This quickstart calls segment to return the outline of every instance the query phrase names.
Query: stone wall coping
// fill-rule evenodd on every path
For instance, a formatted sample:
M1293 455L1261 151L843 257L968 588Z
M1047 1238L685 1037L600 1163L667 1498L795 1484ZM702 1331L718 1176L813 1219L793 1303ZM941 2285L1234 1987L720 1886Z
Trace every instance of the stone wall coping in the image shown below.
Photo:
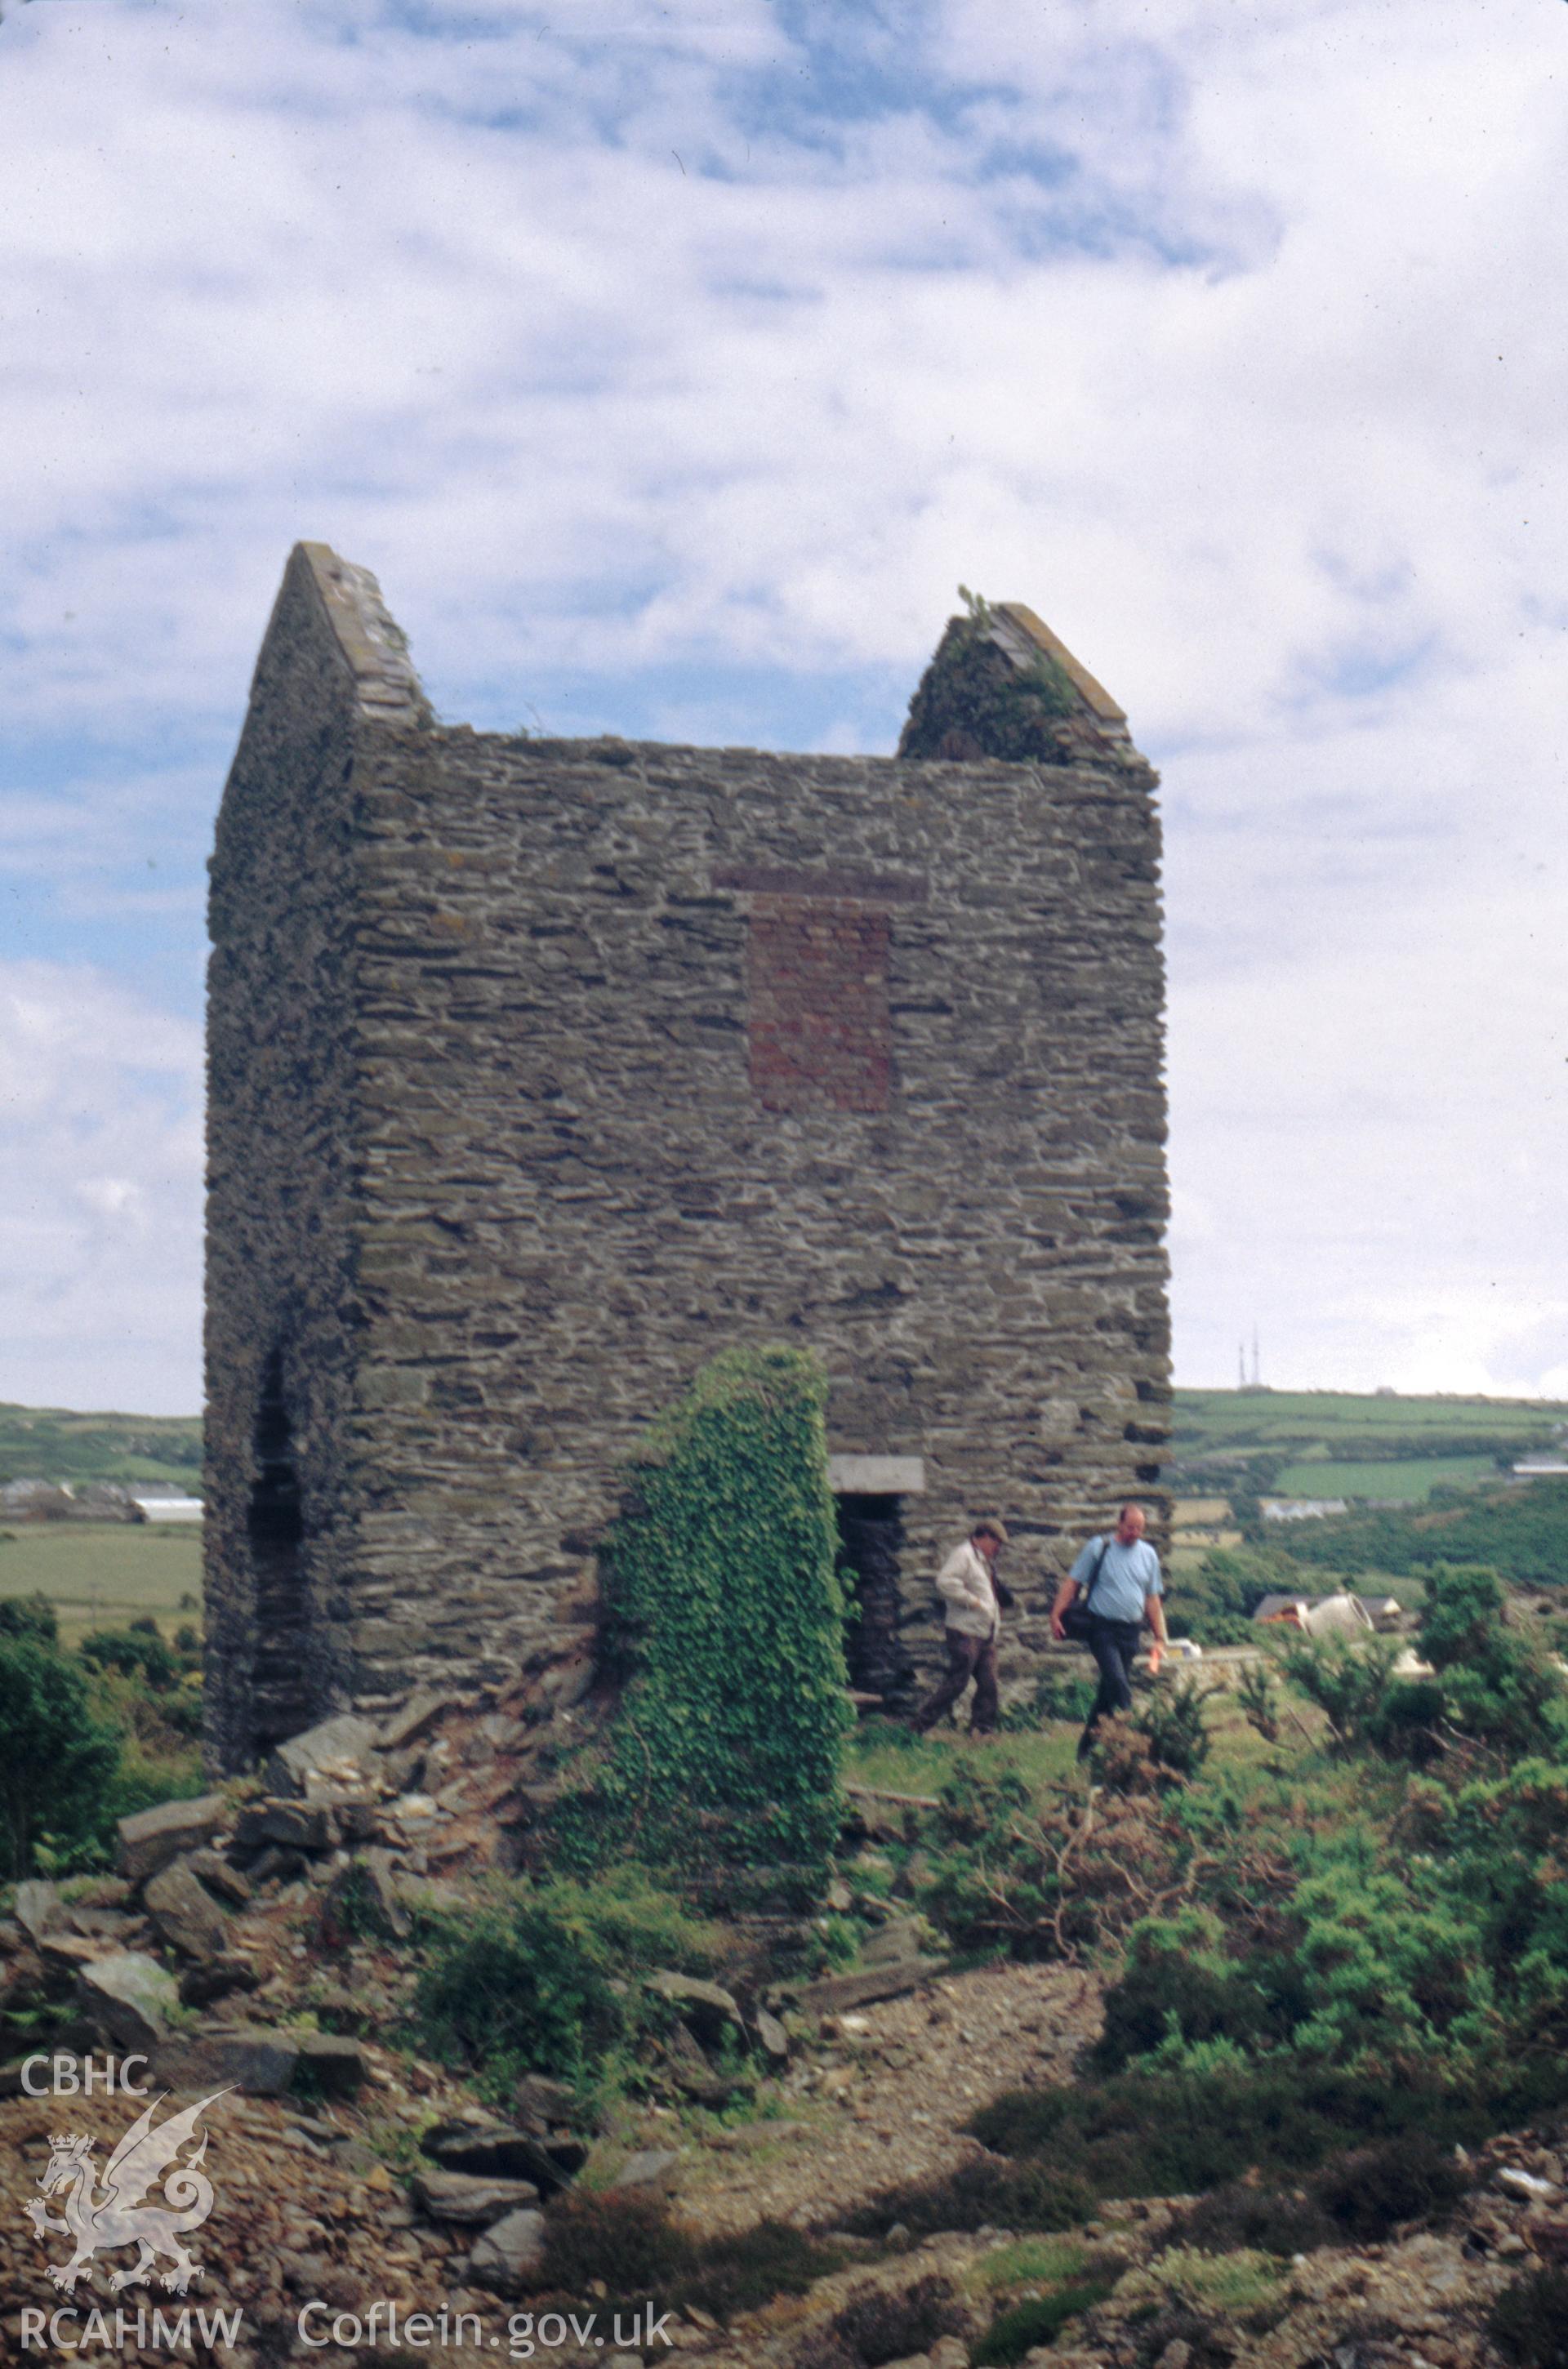
M302 542L295 545L290 566L302 567L321 605L330 630L354 678L357 703L364 715L383 722L429 722L430 707L409 655L406 638L387 608L375 578L369 570L346 562L324 543Z
M1096 717L1106 727L1127 728L1127 713L1046 624L1024 603L1010 601L998 604L994 614L1003 622L1002 630L992 635L1016 662L1026 663L1033 654L1029 645L1048 656L1061 668Z

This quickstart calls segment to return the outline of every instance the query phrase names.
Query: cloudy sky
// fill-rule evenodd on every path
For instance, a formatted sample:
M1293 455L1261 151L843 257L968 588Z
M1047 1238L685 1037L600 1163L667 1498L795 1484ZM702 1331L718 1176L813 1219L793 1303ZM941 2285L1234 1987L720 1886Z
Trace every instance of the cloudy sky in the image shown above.
M315 536L377 571L442 715L480 724L885 752L960 581L1035 605L1120 699L1165 781L1178 1380L1228 1382L1255 1322L1275 1384L1568 1393L1568 833L1562 826L1568 602L1563 260L1568 170L1568 7L1560 0L5 0L0 30L0 781L6 817L0 889L0 1399L179 1413L199 1404L202 863L260 632L291 543Z

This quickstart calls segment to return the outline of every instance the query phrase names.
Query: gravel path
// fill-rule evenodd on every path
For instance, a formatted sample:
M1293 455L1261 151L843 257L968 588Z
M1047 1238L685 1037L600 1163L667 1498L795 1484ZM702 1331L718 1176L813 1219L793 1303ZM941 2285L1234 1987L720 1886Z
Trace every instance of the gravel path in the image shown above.
M675 2190L683 2214L704 2231L737 2230L765 2217L820 2226L887 2187L946 2173L979 2150L963 2127L983 2103L1000 2091L1067 2078L1075 2054L1100 2030L1100 1993L1091 1976L1057 1966L1001 1965L942 1978L920 1992L840 2016L829 2062L807 2073L784 2118L717 2134L681 2165Z

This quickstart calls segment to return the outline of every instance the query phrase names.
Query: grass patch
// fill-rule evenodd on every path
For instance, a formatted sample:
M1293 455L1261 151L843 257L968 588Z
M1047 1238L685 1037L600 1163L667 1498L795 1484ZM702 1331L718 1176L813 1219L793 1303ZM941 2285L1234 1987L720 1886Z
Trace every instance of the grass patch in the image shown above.
M1199 1463L1205 1454L1274 1447L1302 1452L1314 1448L1341 1457L1376 1455L1380 1448L1410 1454L1498 1452L1518 1441L1545 1447L1568 1413L1568 1403L1548 1401L1515 1401L1332 1392L1200 1390L1179 1389L1173 1393L1173 1448L1182 1463Z
M1089 2258L1089 2249L1078 2239L1062 2237L1024 2237L997 2247L971 2267L966 2281L970 2287L992 2291L1038 2284L1060 2284L1081 2275Z
M1170 2248L1146 2269L1132 2272L1121 2286L1123 2299L1160 2299L1170 2294L1196 2306L1240 2316L1269 2307L1279 2300L1285 2275L1279 2260L1269 2253L1245 2249L1215 2253L1191 2247Z
M998 2314L990 2327L971 2349L971 2369L1009 2369L1036 2347L1051 2344L1070 2320L1106 2300L1118 2283L1116 2272L1071 2280L1051 2295L1028 2298Z
M0 1403L0 1478L40 1476L55 1482L95 1480L165 1482L199 1488L203 1459L200 1417L158 1417L115 1413L86 1413Z
M967 1762L975 1747L959 1729L940 1729L928 1737L917 1737L891 1722L873 1719L851 1737L846 1769L847 1781L883 1791L935 1796L958 1767ZM1037 1798L1044 1799L1050 1785L1073 1775L1078 1725L1067 1722L1004 1731L985 1747L987 1768L1013 1772Z
M1287 1498L1368 1498L1424 1501L1435 1487L1468 1487L1496 1479L1497 1470L1494 1457L1482 1454L1471 1456L1436 1456L1379 1461L1311 1461L1291 1465L1278 1475L1268 1494Z

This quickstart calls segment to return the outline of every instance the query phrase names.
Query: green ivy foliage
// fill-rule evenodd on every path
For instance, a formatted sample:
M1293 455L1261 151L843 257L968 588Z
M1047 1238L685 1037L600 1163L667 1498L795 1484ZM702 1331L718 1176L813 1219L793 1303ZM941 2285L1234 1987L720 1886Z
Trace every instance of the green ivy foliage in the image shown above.
M612 1654L629 1677L604 1768L591 1794L568 1806L560 1824L581 1857L625 1855L677 1868L779 1863L814 1871L824 1869L841 1819L841 1753L851 1720L842 1649L843 1597L835 1567L836 1519L828 1483L824 1417L827 1380L813 1357L786 1346L729 1350L703 1370L684 1402L653 1433L601 1559Z
M932 663L912 698L898 753L906 758L976 753L1005 760L1062 761L1062 747L1056 727L1078 706L1078 695L1065 670L1043 650L1022 670L990 637L995 613L989 601L959 586L967 614L950 620Z

